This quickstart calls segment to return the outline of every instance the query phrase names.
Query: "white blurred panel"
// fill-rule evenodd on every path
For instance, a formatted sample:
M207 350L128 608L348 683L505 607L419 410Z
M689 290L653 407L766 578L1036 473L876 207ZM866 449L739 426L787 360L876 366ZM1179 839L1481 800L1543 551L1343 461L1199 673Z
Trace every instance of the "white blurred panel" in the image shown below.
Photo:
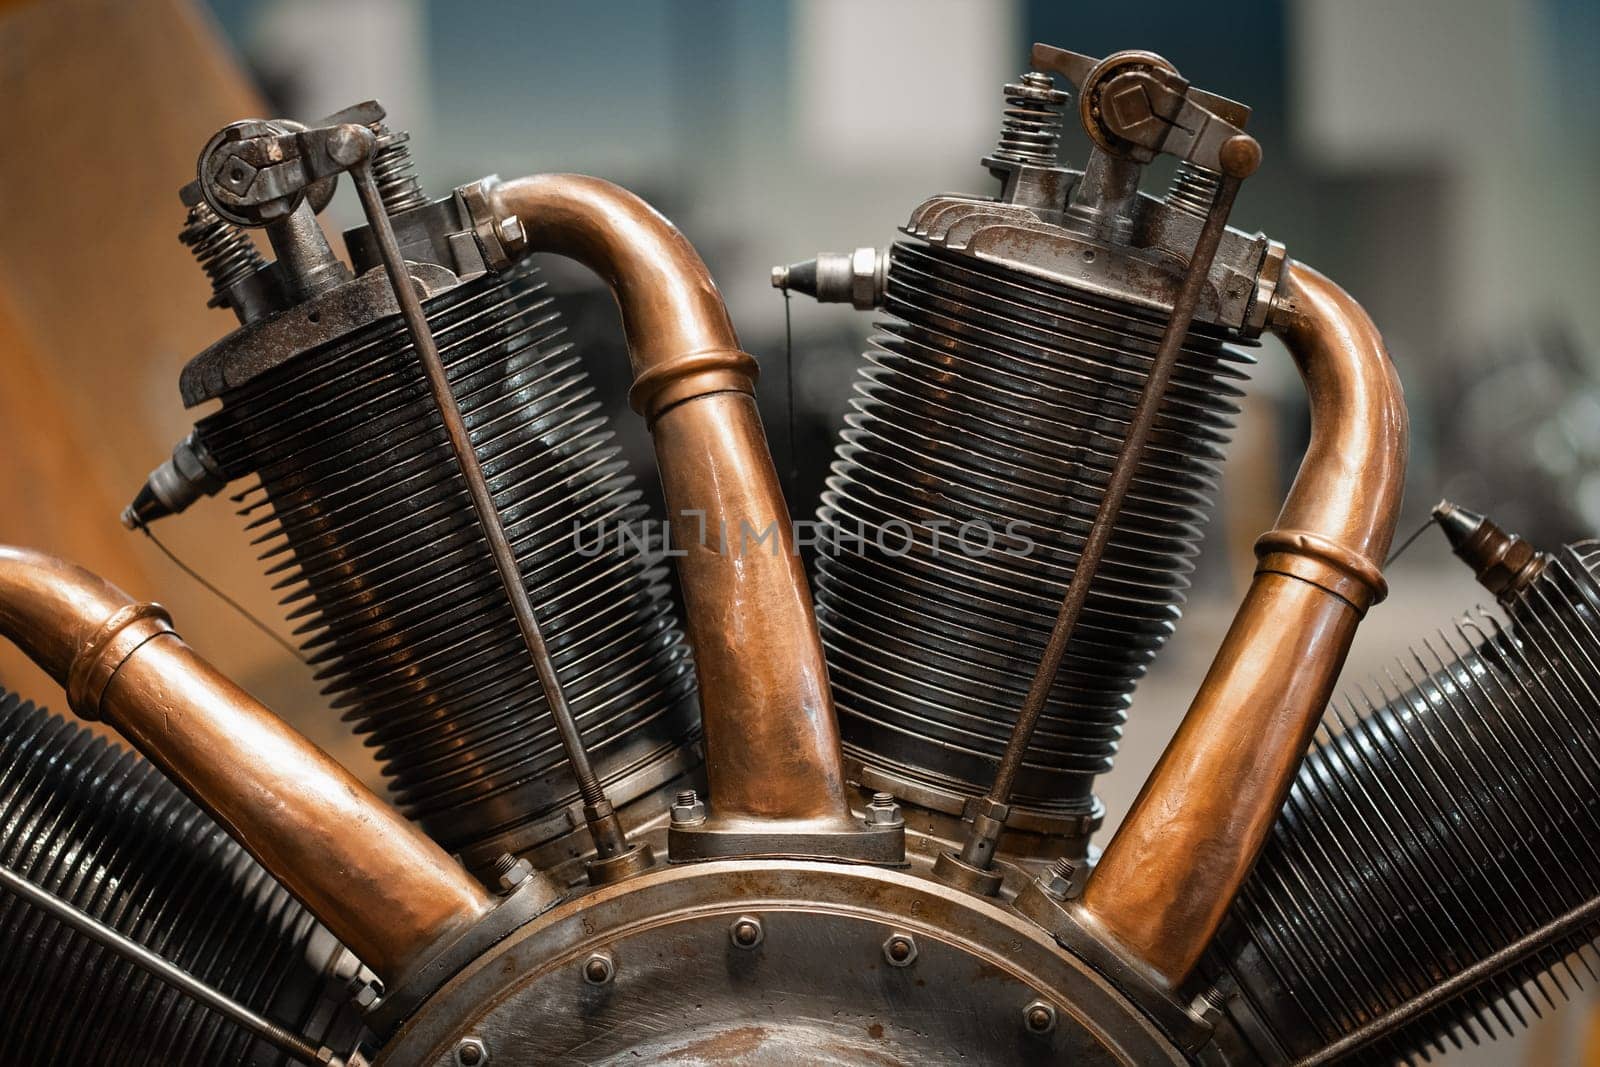
M1528 114L1530 88L1527 79L1536 6L1524 0L1296 0L1291 19L1292 91L1299 148L1311 159L1330 165L1412 164L1431 161L1441 153L1455 155L1503 137L1515 116Z
M842 166L904 170L922 164L976 159L997 135L1001 85L1019 75L1027 58L1018 34L1019 16L1016 0L801 0L793 4L794 66L791 102L804 151L815 158Z
M1444 180L1449 212L1449 257L1437 267L1452 289L1441 331L1450 340L1497 334L1542 316L1559 314L1594 348L1600 349L1600 303L1593 294L1593 250L1600 239L1600 214L1593 211L1597 149L1592 118L1563 119L1570 93L1563 90L1555 55L1572 44L1561 35L1585 20L1559 18L1560 6L1528 0L1295 0L1292 14L1291 102L1298 149L1322 167L1376 173L1405 167L1430 171Z

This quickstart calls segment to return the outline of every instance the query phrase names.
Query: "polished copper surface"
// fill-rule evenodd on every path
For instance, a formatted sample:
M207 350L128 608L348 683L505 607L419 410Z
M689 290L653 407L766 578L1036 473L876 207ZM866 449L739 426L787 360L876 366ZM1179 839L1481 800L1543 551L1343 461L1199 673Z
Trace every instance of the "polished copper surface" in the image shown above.
M1082 907L1107 935L1170 984L1183 980L1208 944L1276 819L1366 608L1386 593L1381 569L1398 517L1406 461L1407 419L1400 386L1375 325L1351 297L1314 270L1292 263L1271 324L1290 349L1310 397L1312 441L1274 529L1257 541L1257 574L1189 711L1086 885Z
M33 551L0 545L0 631L68 689L73 708L83 718L104 720L181 786L381 977L393 982L429 954L429 949L487 914L493 902L484 889L434 843L323 752L201 659L173 631L162 609L137 603L117 588L73 564Z
M686 609L699 680L713 815L718 819L807 820L849 824L837 726L812 605L777 476L754 403L755 360L742 352L720 295L696 251L671 223L631 193L600 179L572 175L542 175L499 183L488 194L495 215L520 219L528 251L556 252L588 265L613 289L621 312L634 374L631 403L651 424L673 535Z

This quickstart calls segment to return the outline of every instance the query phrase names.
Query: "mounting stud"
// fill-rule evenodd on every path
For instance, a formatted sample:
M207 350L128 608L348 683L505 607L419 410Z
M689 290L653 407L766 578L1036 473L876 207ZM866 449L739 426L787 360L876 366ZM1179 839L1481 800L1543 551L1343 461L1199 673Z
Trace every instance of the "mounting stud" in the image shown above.
M764 932L762 924L758 918L746 915L738 918L730 927L730 938L734 946L743 949L752 949L761 944L764 939Z
M1028 1004L1023 1010L1023 1020L1026 1028L1030 1033L1039 1035L1048 1034L1055 1029L1057 1022L1057 1011L1053 1005L1041 999L1036 999Z

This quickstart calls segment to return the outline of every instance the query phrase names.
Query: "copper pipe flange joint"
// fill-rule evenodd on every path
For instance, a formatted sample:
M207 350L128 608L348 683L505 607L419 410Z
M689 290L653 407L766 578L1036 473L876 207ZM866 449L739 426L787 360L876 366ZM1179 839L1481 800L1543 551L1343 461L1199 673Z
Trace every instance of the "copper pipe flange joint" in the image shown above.
M1370 606L1387 598L1388 586L1378 561L1313 531L1288 529L1275 529L1261 536L1254 545L1258 558L1257 573L1276 573L1298 578L1317 586L1347 602L1363 615Z
M716 392L737 392L754 396L760 365L747 353L735 349L693 353L655 364L637 374L628 394L630 407L651 425L669 408L686 401Z
M566 895L548 874L530 869L520 883L479 920L465 929L448 932L417 955L415 962L389 984L389 990L367 1017L368 1025L381 1036L387 1037L447 982L492 946L561 903Z
M170 615L161 605L153 603L132 603L118 609L88 637L69 667L65 687L69 705L77 716L88 721L102 720L101 703L106 689L115 673L130 656L149 640L164 634L175 634Z
M1187 1005L1175 996L1163 977L1124 951L1076 899L1057 899L1047 891L1041 878L1035 878L1021 889L1010 906L1052 936L1058 944L1103 975L1144 1012L1183 1051L1192 1054L1202 1049L1213 1034L1213 1026L1189 1011Z

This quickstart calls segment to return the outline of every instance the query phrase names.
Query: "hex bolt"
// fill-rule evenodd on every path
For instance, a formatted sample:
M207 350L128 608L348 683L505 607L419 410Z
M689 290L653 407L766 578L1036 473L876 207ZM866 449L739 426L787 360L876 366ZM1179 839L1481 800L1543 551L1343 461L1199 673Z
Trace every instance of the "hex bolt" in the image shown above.
M758 918L749 915L740 917L730 926L730 938L734 946L743 949L752 949L761 944L764 938L764 932L762 924Z
M707 814L706 806L694 789L678 791L671 808L671 820L674 825L681 826L699 825L705 821Z
M890 827L903 824L903 819L900 808L892 794L885 792L875 792L869 802L865 812L865 821L868 826Z
M512 215L499 219L496 225L497 234L508 249L515 250L521 247L525 243L526 235L520 220L517 216Z
M582 968L582 972L585 982L593 986L602 986L612 982L616 973L616 965L611 953L604 951L595 951L588 956Z
M897 932L890 935L882 945L884 956L889 965L898 968L907 967L914 963L918 956L918 949L912 935Z
M1056 858L1040 874L1037 880L1044 893L1056 901L1064 901L1072 891L1072 880L1077 868L1073 862L1064 858Z
M455 1051L456 1062L463 1067L479 1067L489 1062L488 1050L483 1042L475 1037L468 1037L461 1040L457 1045Z
M1023 1019L1028 1032L1039 1035L1046 1034L1054 1030L1057 1020L1057 1013L1055 1007L1047 1001L1036 999L1028 1004L1023 1011Z
M494 872L495 885L503 892L509 893L528 879L533 873L532 864L526 859L519 859L506 852L495 861Z

